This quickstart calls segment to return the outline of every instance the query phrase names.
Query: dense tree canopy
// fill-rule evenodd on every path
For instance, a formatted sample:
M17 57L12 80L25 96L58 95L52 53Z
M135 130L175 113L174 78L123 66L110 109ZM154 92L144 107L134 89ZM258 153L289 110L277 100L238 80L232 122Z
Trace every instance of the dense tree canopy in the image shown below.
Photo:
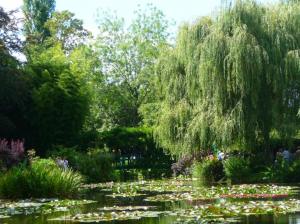
M88 38L91 34L85 29L84 29L82 20L74 18L74 14L66 10L61 12L54 12L51 18L46 21L44 26L49 32L49 36L48 41L53 43L60 42L64 51L69 52L79 46L87 43Z
M75 145L86 123L87 118L90 113L91 93L92 88L90 83L95 72L97 63L92 59L92 52L88 46L84 46L89 38L90 34L83 26L83 22L75 17L73 13L66 11L59 12L55 11L55 1L33 0L24 0L24 5L23 9L25 16L26 53L27 61L24 66L24 71L28 83L30 100L26 108L26 119L30 129L25 136L30 145L37 147L40 151L48 149L57 144L70 145Z
M136 17L128 24L116 15L100 11L98 18L99 33L95 39L84 27L82 21L78 19L69 11L55 11L55 0L24 0L23 11L25 15L24 24L19 23L14 17L12 12L5 12L0 8L0 136L23 136L34 146L50 146L54 144L68 144L75 141L82 132L95 134L99 131L108 130L117 127L155 126L156 140L165 148L178 155L205 150L214 145L226 149L242 149L249 150L269 147L270 139L277 137L287 142L293 137L299 128L300 110L300 1L281 0L279 4L266 6L251 0L236 0L234 5L223 7L216 16L204 17L191 24L185 24L180 28L175 46L170 45L169 22L161 11L150 4L146 9L140 8L135 12ZM19 28L24 25L25 43L23 49L19 36ZM16 52L26 54L26 59L21 63L13 56Z
M55 10L55 0L24 0L23 3L23 12L25 16L25 20L24 27L26 37L28 42L40 43L47 37L51 34L50 33L48 29L44 26L46 22L52 15Z
M88 111L89 102L88 97L88 92L81 73L77 70L71 67L71 62L64 53L60 44L46 50L41 54L35 55L32 62L26 66L26 73L31 76L31 83L33 87L31 92L32 102L29 114L32 131L33 142L41 148L46 148L54 144L72 144L78 137L85 121Z
M165 53L161 59L157 68L160 75L161 88L164 96L162 102L156 129L156 136L161 145L167 148L173 153L178 155L208 149L214 144L225 149L241 149L252 150L259 147L267 148L270 138L275 135L287 140L293 136L299 127L299 120L296 116L300 103L300 5L296 3L282 3L270 6L265 6L250 0L236 1L235 6L221 10L216 18L208 17L202 18L195 23L183 25L179 32L175 48Z
M96 47L99 53L99 58L101 66L101 71L104 77L104 84L99 91L99 110L105 119L103 123L106 127L115 126L136 126L142 121L138 111L140 106L145 103L151 101L151 89L154 84L155 74L155 64L159 55L161 50L167 45L169 36L168 29L169 22L165 17L163 13L154 6L150 5L147 11L140 8L136 11L136 17L129 26L126 26L123 19L109 13L99 17L99 23L100 33L97 38Z
M21 46L21 42L18 36L19 30L18 25L18 20L14 16L14 12L5 12L0 6L0 136L9 138L21 136L22 129L24 125L23 115L25 104L27 97L26 83L19 68L19 62L13 57L12 53L20 52Z

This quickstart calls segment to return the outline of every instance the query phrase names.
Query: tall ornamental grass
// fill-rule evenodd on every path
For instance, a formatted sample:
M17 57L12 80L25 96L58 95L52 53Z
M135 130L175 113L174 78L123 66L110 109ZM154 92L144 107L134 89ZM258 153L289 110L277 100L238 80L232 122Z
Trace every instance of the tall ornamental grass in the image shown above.
M5 173L0 177L0 198L34 198L47 197L68 198L74 196L78 193L79 188L83 181L82 176L78 173L71 170L63 170L59 168L53 160L47 159L34 159L29 167L22 165L17 166Z

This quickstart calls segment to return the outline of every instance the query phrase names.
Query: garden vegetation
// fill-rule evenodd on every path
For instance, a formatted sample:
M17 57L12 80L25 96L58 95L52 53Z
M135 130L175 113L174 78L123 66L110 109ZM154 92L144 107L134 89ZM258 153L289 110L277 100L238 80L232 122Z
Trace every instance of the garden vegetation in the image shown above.
M192 23L185 23L179 29L175 42L169 31L172 24L159 9L152 5L147 5L146 9L138 7L130 24L125 24L124 19L112 12L97 10L98 33L95 37L71 11L56 11L55 0L24 0L22 10L25 17L23 21L17 18L15 11L6 11L0 6L0 196L7 198L44 197L73 197L84 182L97 182L133 179L169 177L172 169L174 174L192 175L205 184L220 183L229 180L233 183L260 182L299 182L299 160L297 156L286 158L275 154L281 148L288 148L294 152L300 143L300 1L281 1L275 4L265 5L252 0L237 0L232 4L224 4L214 16L202 17ZM26 154L35 148L38 157ZM59 164L64 161L64 168Z
M185 24L180 28L175 47L165 52L159 61L157 71L159 75L163 100L161 101L158 119L155 128L156 138L161 145L175 155L190 154L209 149L215 144L223 150L257 151L265 150L269 153L271 139L277 135L287 145L299 130L299 119L297 115L300 104L299 89L300 79L300 2L281 3L270 6L265 6L253 1L236 1L235 6L222 8L216 17L204 17L192 24Z

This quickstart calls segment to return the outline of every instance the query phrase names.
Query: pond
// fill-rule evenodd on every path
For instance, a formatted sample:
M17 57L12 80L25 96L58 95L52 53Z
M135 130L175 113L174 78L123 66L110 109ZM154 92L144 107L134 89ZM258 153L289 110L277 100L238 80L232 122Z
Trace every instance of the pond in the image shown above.
M41 199L14 201L0 200L0 223L15 224L32 224L49 223L53 224L70 223L128 223L151 224L188 223L300 223L300 203L299 190L297 186L269 185L222 185L207 187L199 186L197 180L187 179L165 179L167 180L143 181L123 183L104 183L87 185L83 186L81 197L73 200Z

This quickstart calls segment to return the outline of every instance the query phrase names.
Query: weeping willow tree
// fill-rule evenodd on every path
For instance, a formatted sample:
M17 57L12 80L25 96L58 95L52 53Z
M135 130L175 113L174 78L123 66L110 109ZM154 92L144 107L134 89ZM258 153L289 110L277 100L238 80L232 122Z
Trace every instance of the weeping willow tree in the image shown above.
M205 17L192 24L185 24L180 28L175 47L162 56L157 68L162 92L162 101L155 131L156 138L162 146L169 149L172 154L177 155L187 154L208 149L214 144L225 149L235 148L246 150L253 150L259 147L268 148L270 138L274 133L282 139L288 139L292 137L299 127L299 119L297 115L300 103L300 4L292 1L270 6L265 6L253 1L242 1L236 1L232 7L221 10L216 18Z

